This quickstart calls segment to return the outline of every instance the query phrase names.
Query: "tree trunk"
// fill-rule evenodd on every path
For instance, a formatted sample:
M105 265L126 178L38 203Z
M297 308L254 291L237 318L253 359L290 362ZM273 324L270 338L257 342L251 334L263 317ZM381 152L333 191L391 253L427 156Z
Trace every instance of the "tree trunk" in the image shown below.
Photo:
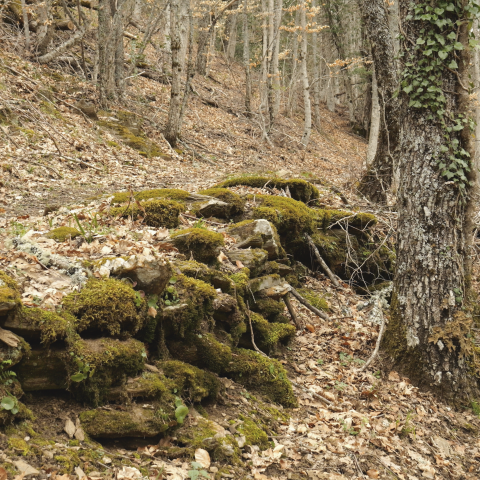
M297 70L298 57L299 33L295 30L293 34L292 60L291 75L290 81L287 90L288 94L288 98L286 110L286 114L289 116L293 115L295 110L296 104L297 90L296 86L297 82L297 76L298 68ZM296 28L299 25L300 21L300 10L296 8L295 17L294 24Z
M23 22L25 37L25 49L28 51L30 48L30 34L29 25L28 14L26 8L25 0L21 0Z
M372 76L372 82L371 117L369 138L369 142L367 150L366 166L369 168L374 160L377 148L379 137L379 132L381 120L381 115L378 97L378 89L376 76L375 69L373 69Z
M235 54L237 41L237 20L238 14L236 10L230 17L228 36L228 41L226 50L226 54L227 58L232 60L235 58Z
M321 99L320 84L320 66L318 52L319 49L318 44L318 36L317 32L318 24L315 22L313 26L312 40L313 48L312 46L313 60L313 110L315 122L315 125L319 130L321 126L320 103ZM312 9L315 13L316 7L316 0L312 0ZM312 19L317 19L318 17L316 14Z
M305 149L308 144L311 133L312 121L310 97L307 64L307 39L306 16L307 2L303 0L300 8L301 10L300 15L302 39L300 51L301 70L303 94L304 98L304 131L301 142Z
M39 7L39 11L36 46L37 51L40 56L46 54L49 45L52 39L54 31L53 21L52 14L52 0L45 0L45 2Z
M179 0L171 0L170 5L170 37L172 57L172 78L170 102L167 124L164 135L166 139L172 147L176 146L180 129L180 118L182 101L181 96L181 91L182 63L179 58L181 47L181 42L178 22L179 18Z
M279 63L280 27L282 12L281 0L269 0L269 11L270 15L269 20L269 62L268 85L268 96L269 118L269 130L273 127L279 109L280 95L280 75L278 67Z
M243 60L245 72L245 107L247 115L251 115L251 82L250 61L249 30L248 7L248 0L243 0L243 37L244 41L243 50Z
M468 39L470 14L463 10L468 1L457 4L457 10L440 13L430 22L424 19L425 10L417 4L418 11L410 9L411 0L400 0L400 10L403 29L408 40L402 42L404 69L401 98L401 126L400 183L398 197L398 213L397 268L391 306L391 315L382 345L394 368L407 375L417 385L430 388L456 403L468 398L475 398L479 393L478 375L480 371L470 330L472 320L469 310L471 265L472 213L471 187L469 182L474 181L475 172L470 167L473 151L468 123L464 124L462 115L468 115L468 93L461 85L466 82L469 65ZM446 45L453 47L440 62L436 53L430 56L425 54L426 45L441 52L445 51L438 38ZM438 28L434 22L443 19L453 22ZM417 89L418 83L424 85L425 91ZM431 6L434 10L440 2L432 2ZM431 95L429 89L439 88Z
M400 106L399 99L395 97L395 92L398 87L398 73L395 59L393 38L389 29L388 13L385 2L381 0L362 0L361 10L372 47L372 53L377 81L381 121L380 126L380 133L375 156L370 166L361 181L357 190L371 200L380 203L386 202L387 196L392 180L393 166L399 154L400 138L399 112Z

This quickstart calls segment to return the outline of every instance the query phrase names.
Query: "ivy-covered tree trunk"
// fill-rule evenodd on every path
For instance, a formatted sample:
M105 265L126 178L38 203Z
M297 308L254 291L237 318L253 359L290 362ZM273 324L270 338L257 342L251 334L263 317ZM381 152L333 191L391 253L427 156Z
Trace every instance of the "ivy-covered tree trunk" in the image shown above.
M470 289L470 244L472 237L471 183L475 174L470 169L472 126L467 118L468 92L465 88L469 58L469 21L478 7L464 0L453 3L442 1L424 3L416 0L413 10L411 0L401 0L400 4L403 33L402 45L401 124L400 182L398 196L398 214L397 268L391 307L391 315L382 346L394 366L417 384L437 391L452 401L458 402L479 393L478 374L480 370L469 333L472 319L469 313Z
M400 131L399 114L400 104L399 99L394 96L395 92L398 87L398 74L394 50L394 42L389 26L387 4L382 0L362 0L360 5L371 46L377 82L377 88L380 111L380 130L375 155L360 183L358 189L364 196L375 202L385 203L387 198L386 194L392 184L393 169L398 153L400 142Z

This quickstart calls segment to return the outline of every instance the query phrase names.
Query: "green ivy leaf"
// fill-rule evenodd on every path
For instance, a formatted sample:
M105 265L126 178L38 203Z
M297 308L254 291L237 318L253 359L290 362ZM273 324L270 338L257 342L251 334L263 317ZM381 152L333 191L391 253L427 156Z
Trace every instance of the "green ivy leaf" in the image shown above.
M70 377L71 380L75 382L80 382L87 378L83 373L79 372Z
M461 42L457 42L454 44L454 48L457 50L463 50L464 48L463 44Z
M416 45L421 45L425 44L425 39L424 39L420 37L421 38L418 38L416 43L418 44Z
M183 424L185 418L188 414L189 413L189 409L184 405L180 405L182 406L178 406L175 411L175 415L176 419L179 424Z
M438 52L438 56L443 60L445 60L447 58L448 54L446 51L442 50Z
M0 403L0 406L4 408L6 410L12 410L15 406L15 399L10 396L5 396Z
M456 39L456 33L454 32L450 32L449 36L448 34L447 37L447 38L451 40Z
M452 60L448 66L449 68L453 69L457 69L458 67L458 65L455 60Z

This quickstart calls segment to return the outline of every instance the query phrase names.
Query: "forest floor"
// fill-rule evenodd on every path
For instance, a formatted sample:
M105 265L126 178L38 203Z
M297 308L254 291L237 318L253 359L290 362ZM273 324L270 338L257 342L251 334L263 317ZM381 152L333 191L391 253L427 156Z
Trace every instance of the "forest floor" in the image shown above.
M3 51L0 55L0 105L1 211L0 266L15 269L23 277L23 302L27 305L56 305L69 290L69 283L53 272L47 272L34 259L8 248L6 241L14 235L27 233L35 239L77 212L87 218L113 191L166 187L197 191L234 175L265 173L308 179L321 188L320 204L336 207L343 205L336 188L341 190L348 204L372 211L367 202L354 194L354 183L359 179L366 150L366 141L351 132L344 112L332 113L322 107L322 128L314 131L307 151L301 149L302 118L281 116L271 136L272 145L262 142L260 127L243 114L241 67L217 56L207 79L196 78L179 149L172 151L160 133L168 115L169 87L139 76L130 90L124 105L112 106L111 112L99 112L99 121L88 119L75 107L80 100L95 100L93 86L71 75L29 62ZM395 372L382 373L382 356L362 372L362 362L370 358L380 329L370 301L345 285L345 291L336 291L326 277L317 272L307 279L309 286L328 298L330 322L319 319L295 301L294 306L306 325L280 357L293 383L300 407L287 411L291 418L279 424L270 449L263 452L245 447L240 465L213 463L208 468L211 478L298 479L470 479L480 479L480 406L455 411L428 393L420 391ZM59 473L54 458L76 450L63 430L67 417L73 420L84 407L66 396L47 394L26 395L25 402L38 417L33 427L37 434L56 439L38 458L27 457L20 450L15 458L0 452L0 461L5 468L22 459L40 471L30 477L67 480ZM103 454L93 467L87 460L81 464L91 478L135 478L135 469L126 473L121 464L147 469L152 480L188 478L189 463L184 459L166 459L157 455L158 445L131 445L118 441L94 447ZM158 239L141 225L120 221L98 232L99 240L78 248L69 244L47 244L55 252L67 256L103 256L145 251L154 247ZM241 414L249 415L252 398L242 386L224 378L226 392L217 404L205 405L209 418L226 427ZM151 140L161 151L162 156L147 158L125 143L131 141L131 132L144 141ZM130 132L111 127L113 122L122 123ZM26 443L36 441L26 432ZM54 212L44 217L46 207Z

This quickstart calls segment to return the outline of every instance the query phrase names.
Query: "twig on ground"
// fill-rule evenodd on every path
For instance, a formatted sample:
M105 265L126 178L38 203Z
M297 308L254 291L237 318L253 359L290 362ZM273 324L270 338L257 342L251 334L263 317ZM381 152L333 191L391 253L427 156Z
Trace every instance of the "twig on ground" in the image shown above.
M303 325L303 321L302 323L296 314L296 313L290 301L289 293L287 293L283 298L289 312L295 325L296 325L297 329L302 330L304 326Z
M301 385L290 379L290 383L300 389L301 389L310 394L315 398L319 399L320 400L328 405L332 405L333 403L329 400L324 397Z
M321 318L325 320L330 321L330 317L326 314L310 304L307 300L303 297L292 287L290 293L302 304L314 313ZM287 307L288 309L288 304Z
M203 220L206 223L223 226L228 225L228 223L221 223L210 221L205 219L182 213L181 216L191 219L199 220Z
M307 233L305 236L309 245L313 251L317 260L320 264L325 272L332 282L336 288L343 289L338 281L337 277L333 273L327 265L321 256L318 250L310 236Z

